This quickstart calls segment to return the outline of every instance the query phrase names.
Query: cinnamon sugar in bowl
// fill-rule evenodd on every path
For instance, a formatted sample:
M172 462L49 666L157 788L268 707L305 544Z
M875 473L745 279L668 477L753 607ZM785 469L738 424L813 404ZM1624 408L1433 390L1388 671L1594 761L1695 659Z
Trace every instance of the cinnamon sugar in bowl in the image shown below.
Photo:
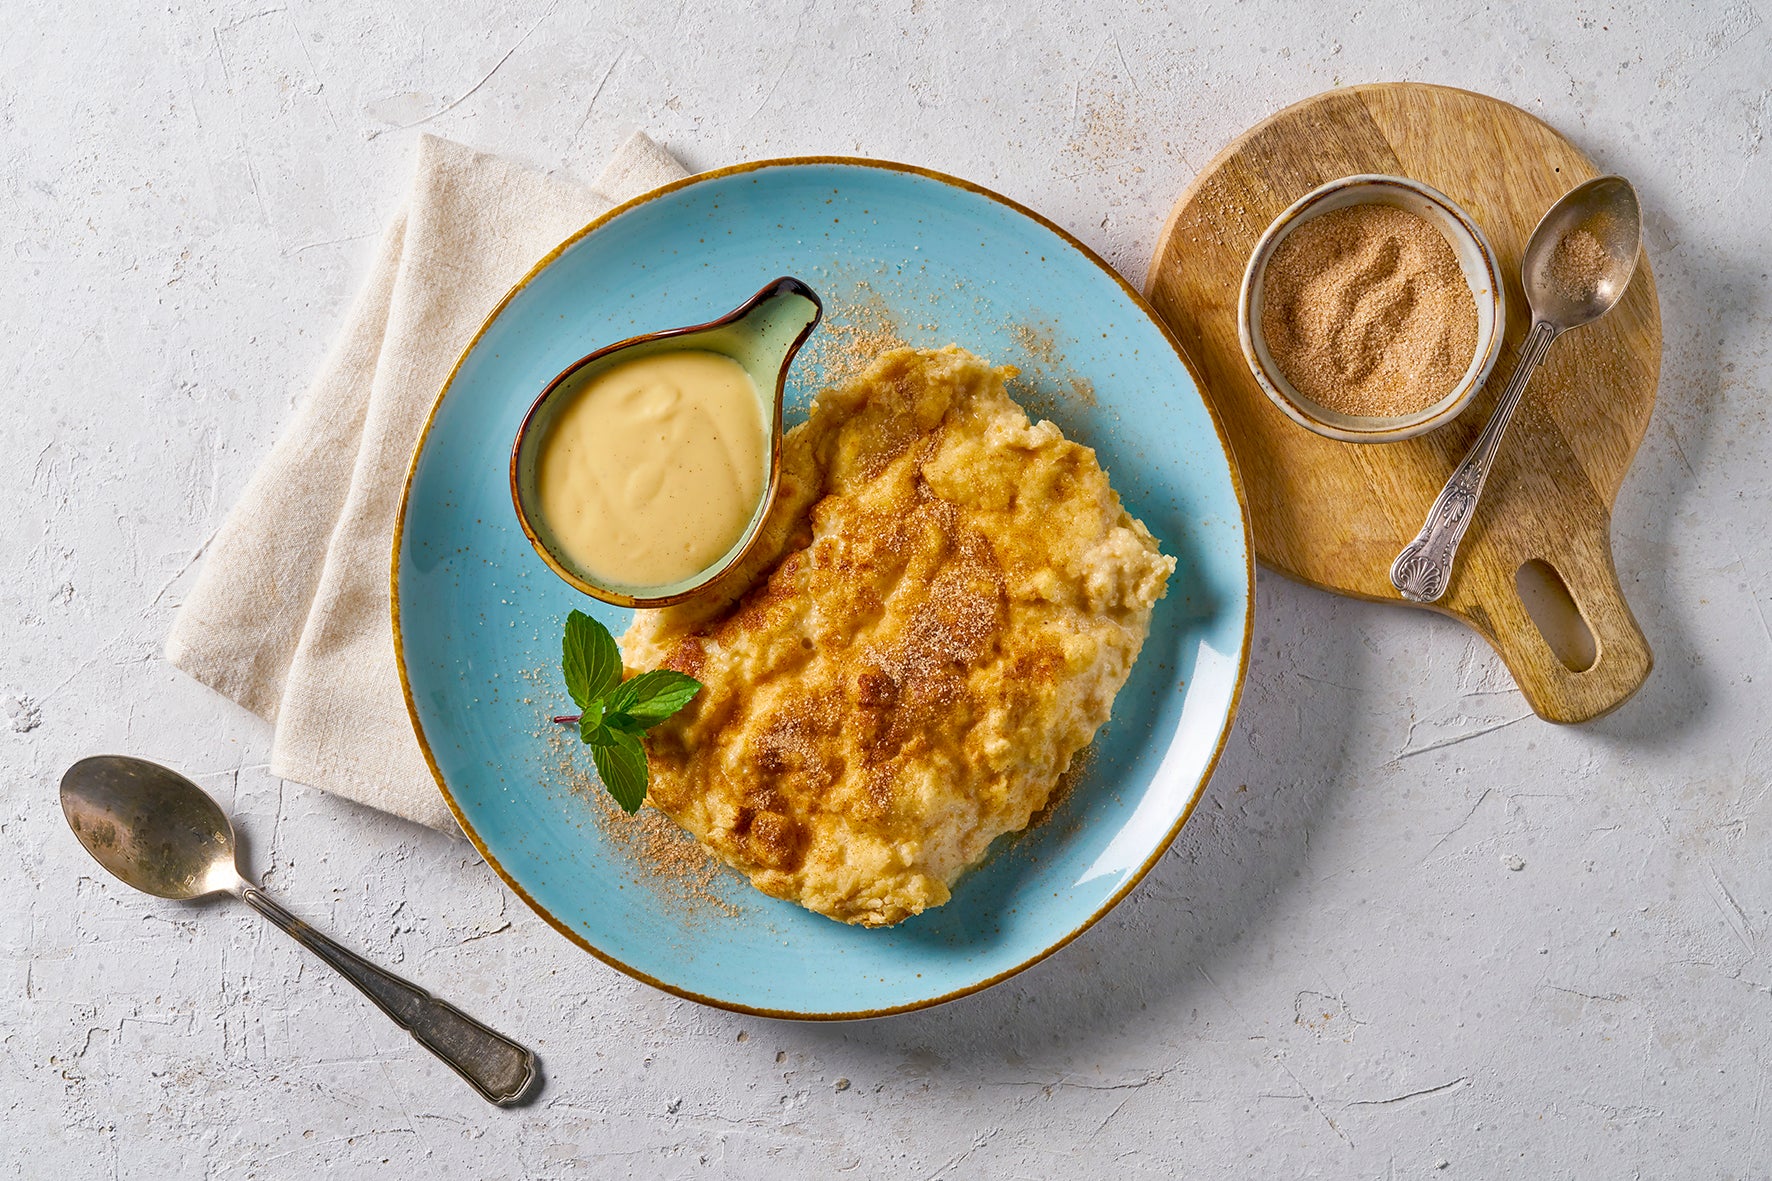
M1239 334L1244 355L1259 385L1280 410L1311 431L1349 442L1386 442L1417 436L1448 422L1466 406L1487 377L1499 353L1505 322L1503 287L1495 254L1478 225L1443 194L1420 182L1394 176L1362 175L1335 180L1309 192L1283 212L1259 239L1245 272L1239 303Z

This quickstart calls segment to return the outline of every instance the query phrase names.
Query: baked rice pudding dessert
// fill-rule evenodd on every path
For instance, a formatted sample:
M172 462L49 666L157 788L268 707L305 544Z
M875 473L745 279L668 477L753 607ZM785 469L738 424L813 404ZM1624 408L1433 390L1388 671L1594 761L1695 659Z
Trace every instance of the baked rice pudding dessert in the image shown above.
M620 644L629 668L671 667L699 679L705 687L690 705L648 734L650 801L765 892L847 923L885 927L948 900L953 882L1002 834L1022 829L1105 720L1136 659L1174 562L1122 507L1091 450L1066 439L1051 422L1032 423L1003 386L1015 374L953 346L939 350L894 349L851 383L820 394L807 421L784 437L781 487L763 538L720 590L677 606L638 613Z

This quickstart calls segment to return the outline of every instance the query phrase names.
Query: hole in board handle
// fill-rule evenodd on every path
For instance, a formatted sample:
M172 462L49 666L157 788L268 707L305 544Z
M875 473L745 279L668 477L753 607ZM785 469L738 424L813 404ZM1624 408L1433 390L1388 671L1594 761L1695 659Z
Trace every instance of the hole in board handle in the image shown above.
M1516 573L1516 588L1523 606L1558 660L1573 673L1585 672L1597 661L1598 649L1594 635L1557 570L1544 560L1535 558L1524 563Z

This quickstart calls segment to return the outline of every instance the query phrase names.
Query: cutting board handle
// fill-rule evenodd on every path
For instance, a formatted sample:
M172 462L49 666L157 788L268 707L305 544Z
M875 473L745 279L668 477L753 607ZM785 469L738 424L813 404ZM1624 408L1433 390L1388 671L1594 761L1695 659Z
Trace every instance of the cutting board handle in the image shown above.
M1579 723L1601 716L1622 704L1644 683L1654 663L1651 650L1623 595L1610 551L1608 522L1596 530L1582 530L1562 552L1531 557L1553 570L1567 598L1559 608L1555 592L1537 614L1550 617L1551 627L1542 627L1522 597L1518 574L1513 587L1495 589L1494 601L1485 605L1491 626L1483 629L1536 713L1552 722ZM1555 625L1558 613L1570 611L1569 599L1591 637L1591 648L1569 638L1568 630Z

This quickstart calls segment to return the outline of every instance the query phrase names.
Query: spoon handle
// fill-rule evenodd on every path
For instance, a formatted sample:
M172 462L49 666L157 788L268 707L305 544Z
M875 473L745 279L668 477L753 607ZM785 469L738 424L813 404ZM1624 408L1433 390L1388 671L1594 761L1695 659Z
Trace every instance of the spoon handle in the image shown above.
M1460 463L1429 510L1421 531L1398 555L1390 570L1391 583L1405 599L1426 603L1437 601L1446 592L1459 544L1467 530L1504 435L1521 400L1531 376L1558 333L1554 326L1541 320L1534 323L1517 360L1515 370L1492 415L1470 451Z
M519 1099L529 1087L537 1072L534 1053L408 982L380 968L338 944L286 910L253 885L245 885L241 895L247 903L327 963L358 988L401 1027L460 1074L486 1099L501 1106Z

